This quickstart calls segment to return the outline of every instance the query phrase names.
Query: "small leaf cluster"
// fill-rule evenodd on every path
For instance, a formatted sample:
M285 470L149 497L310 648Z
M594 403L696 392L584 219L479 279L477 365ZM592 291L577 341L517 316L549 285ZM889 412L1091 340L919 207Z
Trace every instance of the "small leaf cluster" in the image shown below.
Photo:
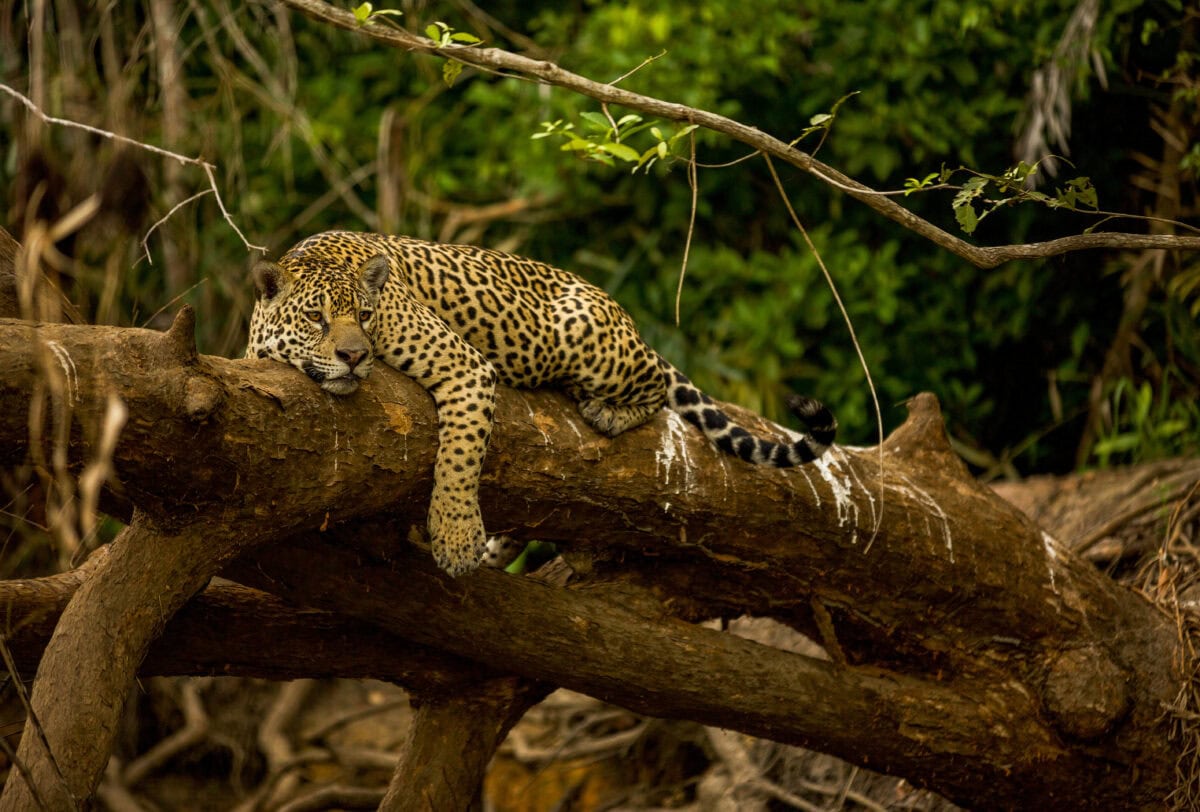
M666 161L673 157L676 144L697 129L697 125L676 126L668 136L660 126L636 114L629 113L616 120L605 113L586 111L579 115L583 122L580 128L562 119L541 123L542 131L532 135L531 139L560 138L564 141L560 148L586 160L596 161L611 167L619 161L633 166L632 171L636 173L640 168L648 171L659 160ZM654 141L649 147L640 151L629 144L631 137L648 130Z
M353 9L353 13L359 26L363 26L371 22L383 19L388 16L400 17L404 14L401 10L393 9L374 9L373 4L369 2L364 2Z
M1036 202L1051 208L1065 208L1073 211L1098 212L1098 198L1096 190L1089 177L1077 177L1069 180L1052 195L1025 186L1038 170L1037 164L1030 165L1022 161L999 175L992 175L965 168L958 170L971 173L971 177L960 186L952 202L952 207L959 226L967 234L972 234L982 220L1000 208L1026 202ZM936 180L941 184L947 183L955 173L944 168L938 173L931 173L920 179L910 178L905 181L905 194L926 189Z
M439 48L456 45L472 46L481 43L481 39L467 32L457 31L444 22L436 21L425 28L425 34ZM464 65L460 62L452 59L447 59L443 64L442 74L444 83L448 86L452 86L462 71Z

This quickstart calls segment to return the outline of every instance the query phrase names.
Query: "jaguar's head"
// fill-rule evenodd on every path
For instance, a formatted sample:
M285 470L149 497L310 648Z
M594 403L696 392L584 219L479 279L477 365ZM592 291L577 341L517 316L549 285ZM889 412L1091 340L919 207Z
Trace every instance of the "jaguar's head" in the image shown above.
M387 256L378 254L354 270L309 257L285 258L279 263L261 261L254 266L253 275L258 297L251 318L246 358L270 358L296 366L330 393L346 396L356 390L360 381L368 376L372 367L375 312L380 293L389 276L390 266Z

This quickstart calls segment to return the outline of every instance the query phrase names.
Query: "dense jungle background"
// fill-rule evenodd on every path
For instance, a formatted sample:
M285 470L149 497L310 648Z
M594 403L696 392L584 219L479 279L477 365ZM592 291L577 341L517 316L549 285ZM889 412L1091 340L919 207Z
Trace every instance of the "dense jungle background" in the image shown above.
M788 392L813 394L836 408L843 443L872 444L877 432L869 390L831 292L788 215L764 163L712 132L696 131L697 180L694 227L685 136L648 169L572 148L571 135L608 127L596 104L566 91L468 69L450 77L440 59L404 55L310 21L268 2L5 0L0 5L0 80L46 113L215 164L214 179L233 223L274 257L304 236L326 229L374 230L502 248L573 270L606 289L634 315L648 341L710 393L783 421ZM837 110L831 129L810 134L800 146L877 190L903 190L907 180L962 166L997 176L1019 161L1042 163L1035 182L1050 195L1076 177L1089 177L1101 209L1143 217L1118 223L1124 230L1179 234L1196 221L1200 142L1200 8L1175 0L942 2L733 2L449 2L397 2L392 22L421 33L434 24L637 91L723 114L785 139L799 138L814 116ZM897 404L920 390L937 393L956 449L985 480L1077 471L1197 454L1200 439L1200 259L1188 254L1090 251L981 271L811 179L783 167L788 194L839 285L879 393L886 430L903 420ZM54 247L52 270L83 321L164 328L182 303L196 306L200 351L240 356L253 297L247 246L224 217L202 167L37 118L14 95L0 92L0 222L20 240L96 194L99 212ZM250 786L265 805L279 787L262 789L271 736L304 707L309 743L352 725L338 694L403 717L403 706L385 686L306 685L279 696L273 686L164 681L147 695L125 739L130 758L173 730L192 729L190 745L146 766L139 780L176 758L177 772L227 776L227 792L195 808L227 808ZM524 771L503 786L531 786L563 750L586 765L615 752L631 757L604 785L672 787L622 802L674 807L695 800L695 778L722 744L698 729L668 730L580 698L560 696L533 722L566 738L538 750L528 728L510 748ZM37 575L60 566L59 548L33 490L9 481L0 503L0 577ZM1026 204L998 208L973 233L981 244L1032 242L1082 232L1104 216ZM882 807L938 803L889 784L882 800L850 788L850 768L810 760L785 803ZM957 230L951 190L911 194L902 203L946 229ZM234 702L279 714L265 738L248 709L213 737L220 709ZM622 140L640 153L677 128L649 120ZM506 788L488 796L506 808L551 808ZM143 802L181 809L178 791ZM674 301L690 236L678 326ZM772 750L776 780L795 764ZM566 778L547 797L584 792ZM362 733L377 748L388 733Z

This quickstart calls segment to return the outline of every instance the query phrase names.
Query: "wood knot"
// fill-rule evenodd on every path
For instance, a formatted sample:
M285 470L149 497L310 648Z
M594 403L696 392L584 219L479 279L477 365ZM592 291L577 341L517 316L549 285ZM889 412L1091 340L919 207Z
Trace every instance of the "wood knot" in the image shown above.
M198 353L195 341L195 310L189 305L184 305L176 315L171 325L163 335L163 344L170 355L181 363L188 364L197 360Z
M888 436L883 445L885 452L890 455L905 459L926 458L935 457L937 466L962 479L971 479L968 469L951 447L936 395L926 392L917 394L906 402L909 414L905 422Z
M1050 662L1043 692L1043 698L1047 710L1060 731L1077 740L1091 740L1103 735L1125 716L1132 703L1126 674L1102 649L1094 645L1059 653Z
M209 378L201 376L191 376L185 385L184 404L185 413L191 421L199 423L207 419L219 406L223 399L223 390L217 383Z

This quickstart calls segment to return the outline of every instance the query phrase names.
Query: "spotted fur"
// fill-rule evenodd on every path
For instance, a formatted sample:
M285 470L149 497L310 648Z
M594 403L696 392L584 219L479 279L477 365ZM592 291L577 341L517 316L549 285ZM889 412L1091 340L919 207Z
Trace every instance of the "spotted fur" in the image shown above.
M673 409L706 434L723 451L751 463L787 467L813 461L833 443L837 421L819 401L796 396L788 403L810 432L787 444L759 437L733 422L707 395L642 341L630 316L603 291L568 272L519 256L471 246L439 244L403 237L328 231L300 242L275 263L259 262L253 273L259 296L251 320L247 357L271 358L295 365L332 394L349 395L369 373L376 358L412 377L432 394L439 418L439 440L428 522L436 563L454 576L474 570L485 554L485 536L477 499L480 470L492 427L495 383L527 388L556 385L574 398L583 417L600 432L612 437L647 420L663 406Z

